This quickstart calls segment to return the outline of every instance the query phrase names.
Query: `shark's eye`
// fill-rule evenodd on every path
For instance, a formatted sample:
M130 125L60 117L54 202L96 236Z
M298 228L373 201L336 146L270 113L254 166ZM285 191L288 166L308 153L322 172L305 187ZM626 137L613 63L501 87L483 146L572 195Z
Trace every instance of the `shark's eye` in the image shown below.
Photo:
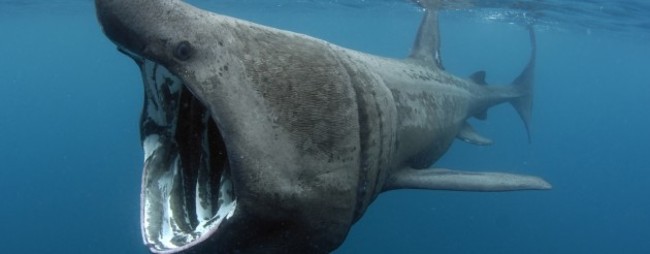
M174 57L181 61L185 61L190 59L192 56L194 52L194 50L191 44L187 41L181 41L176 47L173 53L174 53Z

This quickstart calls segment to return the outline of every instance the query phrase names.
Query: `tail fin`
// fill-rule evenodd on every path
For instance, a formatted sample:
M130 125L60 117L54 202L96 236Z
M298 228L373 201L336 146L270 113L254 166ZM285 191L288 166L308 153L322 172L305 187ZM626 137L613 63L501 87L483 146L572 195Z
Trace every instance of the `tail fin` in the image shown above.
M536 57L536 37L532 25L528 27L530 37L531 49L531 54L529 62L521 73L512 83L518 91L519 91L524 95L510 101L511 105L515 108L522 120L526 129L529 143L531 142L530 125L532 113L534 78L534 72Z

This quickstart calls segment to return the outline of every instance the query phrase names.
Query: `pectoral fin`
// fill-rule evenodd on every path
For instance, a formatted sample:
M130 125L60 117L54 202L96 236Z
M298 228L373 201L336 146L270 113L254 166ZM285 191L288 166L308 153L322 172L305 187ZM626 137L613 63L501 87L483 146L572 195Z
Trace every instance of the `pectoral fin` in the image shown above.
M394 173L385 184L384 191L398 189L421 189L442 190L465 191L480 191L484 192L505 191L528 190L545 190L553 188L550 184L541 178L534 176L513 174L496 172L481 172L459 171L440 168L424 169L418 170L410 168L406 168Z
M468 143L476 145L490 145L494 142L490 139L484 137L478 134L470 124L466 122L460 130L458 134L457 133L457 138L458 138Z

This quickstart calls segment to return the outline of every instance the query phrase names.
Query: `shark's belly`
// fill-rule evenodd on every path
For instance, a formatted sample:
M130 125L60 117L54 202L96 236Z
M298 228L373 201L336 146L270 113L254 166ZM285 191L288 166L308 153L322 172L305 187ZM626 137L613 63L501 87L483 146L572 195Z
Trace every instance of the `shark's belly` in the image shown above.
M408 166L414 168L427 168L445 153L457 135L463 123L467 117L470 101L464 95L446 90L443 86L431 85L424 86L420 85L405 85L391 88L398 115L397 120L397 161L401 162L402 166Z

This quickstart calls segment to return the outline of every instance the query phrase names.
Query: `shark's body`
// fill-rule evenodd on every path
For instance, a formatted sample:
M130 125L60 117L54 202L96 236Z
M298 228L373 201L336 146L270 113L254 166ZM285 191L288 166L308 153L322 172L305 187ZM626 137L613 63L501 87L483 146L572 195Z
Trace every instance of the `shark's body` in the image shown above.
M155 253L322 253L331 251L341 244L353 223L360 218L377 195L386 190L411 188L481 191L498 191L551 188L549 184L537 177L500 173L473 173L428 167L444 154L455 138L481 145L492 143L475 133L465 120L472 117L484 118L488 107L505 102L512 103L528 127L531 103L535 45L531 60L512 86L485 86L484 73L478 72L469 79L458 78L443 70L438 51L439 43L435 1L423 1L426 12L411 56L404 60L389 59L353 51L313 38L203 11L175 0L96 0L98 16L106 35L141 66L145 88L145 103L141 124L145 162L142 196L142 227L145 244Z

